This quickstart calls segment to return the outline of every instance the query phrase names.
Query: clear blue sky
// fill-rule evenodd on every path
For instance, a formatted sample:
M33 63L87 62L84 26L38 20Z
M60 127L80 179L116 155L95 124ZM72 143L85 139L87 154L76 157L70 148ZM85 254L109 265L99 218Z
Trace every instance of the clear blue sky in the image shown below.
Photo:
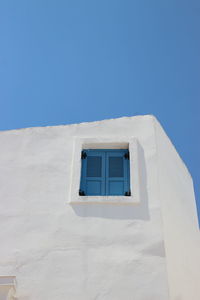
M153 114L158 118L188 167L194 179L197 200L200 212L200 72L200 0L159 0L155 1L131 0L70 0L29 0L0 0L0 130L12 129L26 127L74 123L141 114Z

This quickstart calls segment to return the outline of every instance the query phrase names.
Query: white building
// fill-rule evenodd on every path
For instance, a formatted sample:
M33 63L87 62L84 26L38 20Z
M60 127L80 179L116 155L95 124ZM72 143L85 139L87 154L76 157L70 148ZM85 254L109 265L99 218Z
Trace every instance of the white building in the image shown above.
M0 300L10 299L29 300L185 300L200 300L200 237L191 176L157 120L152 116L137 116L133 117L63 126L45 127L6 131L0 133ZM90 184L97 191L95 195L89 195L86 190L80 192L81 164L83 164L82 150L87 151L110 151L117 154L116 148L129 151L130 176L126 196L117 192L111 195L107 191L108 174L102 180L105 190L100 192L98 179ZM114 185L114 189L119 187L118 179L109 184ZM107 169L107 159L103 161Z

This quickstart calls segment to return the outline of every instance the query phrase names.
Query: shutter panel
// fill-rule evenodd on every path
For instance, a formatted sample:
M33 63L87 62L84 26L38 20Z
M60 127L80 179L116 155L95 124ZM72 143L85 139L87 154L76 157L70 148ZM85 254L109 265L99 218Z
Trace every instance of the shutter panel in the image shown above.
M82 166L81 187L81 191L83 191L85 195L105 195L105 152L100 151L96 150L84 150L84 153L86 153L86 157L82 160Z
M126 192L129 192L130 188L129 171L129 159L125 157L125 154L128 154L128 150L114 150L112 151L107 151L106 154L106 194L109 195L125 195Z

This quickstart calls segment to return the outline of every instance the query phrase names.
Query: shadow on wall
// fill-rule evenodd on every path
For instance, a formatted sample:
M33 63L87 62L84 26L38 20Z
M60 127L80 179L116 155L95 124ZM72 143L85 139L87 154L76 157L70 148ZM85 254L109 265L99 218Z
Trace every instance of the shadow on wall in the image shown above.
M149 220L148 198L147 187L147 177L146 166L143 148L138 144L138 149L139 171L139 185L140 199L140 203L132 205L127 205L105 204L93 204L95 203L87 204L71 204L71 206L77 215L83 217L94 217L98 218L119 219L124 219ZM134 193L134 191L131 192Z

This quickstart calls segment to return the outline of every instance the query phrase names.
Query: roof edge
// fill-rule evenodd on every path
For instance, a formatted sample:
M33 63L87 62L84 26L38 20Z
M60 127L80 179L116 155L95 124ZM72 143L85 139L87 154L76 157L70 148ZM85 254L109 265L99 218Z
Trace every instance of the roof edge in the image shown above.
M64 124L53 125L35 126L20 128L4 130L0 130L0 134L2 134L8 132L13 132L27 130L32 130L40 128L47 128L58 127L75 126L92 124L98 124L104 122L111 122L116 120L125 119L143 118L151 118L157 120L155 116L151 114L144 114L146 115L142 115L124 116L115 118L98 120L94 121L86 121L78 123Z

